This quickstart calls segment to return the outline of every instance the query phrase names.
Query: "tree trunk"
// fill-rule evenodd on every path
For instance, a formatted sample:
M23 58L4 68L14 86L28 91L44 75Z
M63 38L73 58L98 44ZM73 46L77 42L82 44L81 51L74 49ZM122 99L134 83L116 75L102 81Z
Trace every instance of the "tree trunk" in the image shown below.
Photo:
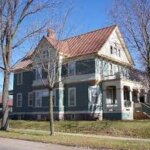
M4 76L3 87L2 102L2 119L1 126L1 130L7 130L8 126L8 122L9 112L8 102L9 98L9 91L8 93L9 87L9 82L10 74L6 71L5 70Z
M50 134L51 136L54 135L54 124L53 111L53 92L50 88L49 90L49 116L50 130Z

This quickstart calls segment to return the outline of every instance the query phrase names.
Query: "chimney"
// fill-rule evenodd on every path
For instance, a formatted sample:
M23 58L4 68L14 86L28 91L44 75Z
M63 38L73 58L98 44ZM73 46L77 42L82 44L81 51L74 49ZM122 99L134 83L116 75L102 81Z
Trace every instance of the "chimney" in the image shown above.
M47 37L54 39L56 39L56 34L54 30L49 28L47 31Z

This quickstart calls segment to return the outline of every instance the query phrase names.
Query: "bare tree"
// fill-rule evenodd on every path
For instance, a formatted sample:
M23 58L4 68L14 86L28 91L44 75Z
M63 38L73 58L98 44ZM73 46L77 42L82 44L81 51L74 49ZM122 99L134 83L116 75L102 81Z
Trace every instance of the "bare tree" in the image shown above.
M69 14L72 9L72 7L70 7L64 17L64 18L57 28L53 29L48 29L47 34L47 36L42 38L41 42L43 39L43 44L41 44L42 46L39 44L35 50L35 53L33 57L33 68L37 69L40 68L46 73L46 82L42 77L42 73L40 72L38 72L43 85L44 86L48 89L49 93L49 110L50 128L50 135L53 135L54 133L54 126L53 103L53 91L54 89L62 84L62 65L65 65L65 62L63 62L63 58L65 57L65 52L69 52L67 51L69 50L65 51L67 47L66 46L65 48L66 44L63 40L60 39L63 37L64 29L65 24ZM48 46L48 47L45 48L46 43L44 43L45 42L44 39L50 43ZM57 36L56 34L57 32Z
M15 49L16 49L25 42L29 40L34 36L41 33L44 30L48 23L48 20L42 20L42 25L38 24L36 27L35 24L33 29L32 22L33 21L35 21L34 19L37 18L37 13L39 17L45 10L47 12L46 13L50 14L54 8L55 5L59 3L58 1L52 1L47 0L43 1L39 0L1 0L0 3L0 27L1 25L0 32L0 50L2 59L2 63L0 67L1 71L2 69L4 74L3 89L2 99L3 103L3 115L1 125L1 129L3 130L7 130L8 124L8 115L9 111L7 103L9 94L8 94L10 78L10 73L13 71L12 66L13 66L12 61L12 57ZM28 27L24 24L27 20L28 22ZM18 51L15 52L15 58L17 55ZM28 18L32 19L34 20L28 20Z
M142 63L142 70L144 67L147 74L147 77L150 77L150 1L148 0L128 0L130 1L122 0L116 0L113 2L115 2L111 12L112 17L115 22L115 23L119 24L125 36L126 42L127 40L128 45L132 51L134 57L138 58L138 60L137 62L139 67ZM148 87L150 88L150 79L147 78L147 79L149 83Z
M58 86L61 76L61 57L60 52L58 48L59 42L54 39L54 37L52 37L54 33L53 34L51 33L52 34L51 37L45 37L49 40L55 41L51 43L54 44L51 46L50 44L49 46L46 50L45 52L44 48L45 48L44 46L36 49L33 58L33 68L36 69L37 73L39 74L40 78L41 81L43 86L47 88L49 93L49 110L50 128L50 135L53 135L54 133L54 124L53 107L53 91L56 86ZM47 80L43 79L43 70L45 74L46 72L46 79ZM38 71L41 69L42 71Z

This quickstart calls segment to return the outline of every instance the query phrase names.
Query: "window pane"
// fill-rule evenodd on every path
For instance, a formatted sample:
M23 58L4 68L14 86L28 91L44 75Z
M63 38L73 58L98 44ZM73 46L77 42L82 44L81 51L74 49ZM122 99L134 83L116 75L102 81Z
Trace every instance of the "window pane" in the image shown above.
M68 75L75 75L75 62L71 62L73 63L69 63L68 66Z
M75 88L70 88L69 91L69 98L68 96L69 100L69 104L70 106L74 106L76 103L76 92Z

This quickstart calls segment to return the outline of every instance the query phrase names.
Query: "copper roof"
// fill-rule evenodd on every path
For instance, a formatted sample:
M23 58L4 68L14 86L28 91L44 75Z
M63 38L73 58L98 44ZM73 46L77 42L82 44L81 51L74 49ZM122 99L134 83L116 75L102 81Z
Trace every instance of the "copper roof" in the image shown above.
M111 34L112 32L116 27L116 25L112 26L104 28L90 32L76 36L63 40L59 41L55 39L53 39L49 37L43 37L45 38L49 41L51 45L52 45L61 52L65 55L70 58L71 57L75 57L84 55L91 54L98 52L105 43ZM31 59L30 58L32 57L30 57L33 53L33 51L26 56L28 57L23 58L22 61L15 65L14 70L16 70L27 67L28 65L32 63Z

